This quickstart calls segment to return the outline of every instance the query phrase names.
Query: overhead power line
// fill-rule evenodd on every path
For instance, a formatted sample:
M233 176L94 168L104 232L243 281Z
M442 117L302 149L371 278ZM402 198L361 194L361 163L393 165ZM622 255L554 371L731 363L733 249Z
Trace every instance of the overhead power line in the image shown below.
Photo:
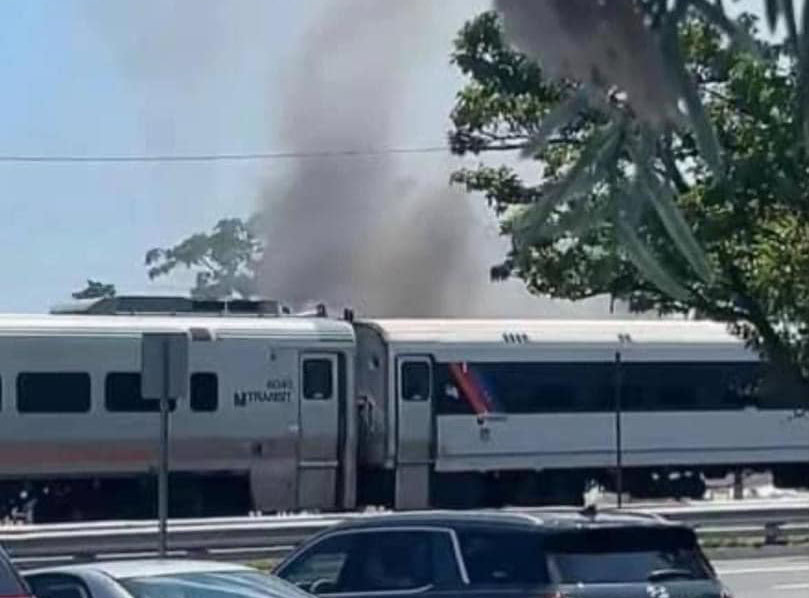
M385 155L443 153L449 151L449 147L442 145L435 146L388 148L358 150L287 151L242 153L179 154L137 155L30 155L0 154L0 163L143 163L198 162L257 161L300 159L368 157Z

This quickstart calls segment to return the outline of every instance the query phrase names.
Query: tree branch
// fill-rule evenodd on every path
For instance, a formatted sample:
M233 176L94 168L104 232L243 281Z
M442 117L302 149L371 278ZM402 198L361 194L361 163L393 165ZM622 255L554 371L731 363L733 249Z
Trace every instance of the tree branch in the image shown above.
M199 259L200 263L211 271L216 272L218 271L217 267L211 261L209 257L202 255Z
M762 118L754 114L746 107L740 103L739 98L730 98L718 90L708 87L704 87L700 89L708 95L712 96L726 103L733 105L734 109L738 110L740 114L748 118L757 122Z
M685 180L678 167L671 149L671 134L667 132L663 141L658 144L659 154L668 176L672 180L679 194L683 194L690 191L690 187Z
M766 351L771 359L787 367L801 378L803 378L788 349L777 332L772 326L761 306L750 294L743 280L741 272L730 262L725 269L734 290L738 296L739 302L746 313L746 317L754 326L761 337Z

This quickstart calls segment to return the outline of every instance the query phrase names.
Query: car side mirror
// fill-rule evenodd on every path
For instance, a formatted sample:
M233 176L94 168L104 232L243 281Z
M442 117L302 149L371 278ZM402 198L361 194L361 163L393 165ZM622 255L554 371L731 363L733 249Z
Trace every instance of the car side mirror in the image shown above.
M313 594L319 594L335 592L337 588L335 583L331 581L325 579L321 579L315 581L309 586L308 591Z

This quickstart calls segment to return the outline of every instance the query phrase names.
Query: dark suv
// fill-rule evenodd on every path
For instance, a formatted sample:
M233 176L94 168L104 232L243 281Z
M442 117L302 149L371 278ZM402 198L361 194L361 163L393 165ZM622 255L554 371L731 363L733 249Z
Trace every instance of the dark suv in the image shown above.
M17 572L4 550L0 546L0 598L28 598L31 594L26 584Z
M653 516L620 512L593 512L556 509L525 514L508 512L401 514L364 518L336 526L305 543L276 567L276 574L315 594L365 597L407 595L458 597L491 595L540 598L730 598L699 546L693 530Z

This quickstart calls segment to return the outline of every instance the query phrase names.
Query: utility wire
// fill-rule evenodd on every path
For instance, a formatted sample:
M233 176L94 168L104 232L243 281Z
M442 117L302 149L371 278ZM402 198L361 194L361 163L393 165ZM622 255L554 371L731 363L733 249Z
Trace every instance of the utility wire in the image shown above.
M296 159L347 158L403 154L416 154L445 153L449 151L448 146L437 146L389 148L358 150L289 151L246 153L203 154L126 155L24 155L0 154L0 163L159 163L182 162L262 161Z

